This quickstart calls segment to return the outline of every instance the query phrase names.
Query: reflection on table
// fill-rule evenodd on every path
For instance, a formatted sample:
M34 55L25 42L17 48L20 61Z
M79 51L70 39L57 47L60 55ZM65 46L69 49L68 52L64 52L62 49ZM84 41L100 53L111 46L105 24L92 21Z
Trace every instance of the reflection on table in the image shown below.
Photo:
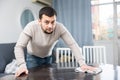
M48 65L44 66L46 65L39 67L33 68L29 70L29 74L28 75L24 75L20 77L16 78L15 79L14 75L6 75L2 77L0 77L0 80L120 80L120 68L119 66L115 66L108 64L104 65L100 65L100 66L103 70L102 72L96 75L94 75L86 73L82 73L82 72L77 73L73 70L75 69L60 69L56 68L56 67L55 63L54 65Z

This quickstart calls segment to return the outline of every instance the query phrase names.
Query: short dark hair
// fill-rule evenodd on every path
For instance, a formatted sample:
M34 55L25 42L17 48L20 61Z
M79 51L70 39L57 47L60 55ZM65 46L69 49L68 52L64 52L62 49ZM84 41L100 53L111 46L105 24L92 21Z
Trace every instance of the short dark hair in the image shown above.
M55 15L57 16L57 14L55 10L51 7L42 7L44 8L40 9L39 14L39 19L41 19L43 14L45 14L47 16L51 17Z

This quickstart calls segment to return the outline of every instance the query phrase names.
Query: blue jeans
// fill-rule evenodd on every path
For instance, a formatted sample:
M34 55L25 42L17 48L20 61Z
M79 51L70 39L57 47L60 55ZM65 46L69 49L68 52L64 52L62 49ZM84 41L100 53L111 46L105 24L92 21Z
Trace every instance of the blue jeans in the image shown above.
M52 56L50 56L43 58L38 57L33 55L27 54L26 59L27 68L29 69L35 67L36 67L43 65L52 64Z

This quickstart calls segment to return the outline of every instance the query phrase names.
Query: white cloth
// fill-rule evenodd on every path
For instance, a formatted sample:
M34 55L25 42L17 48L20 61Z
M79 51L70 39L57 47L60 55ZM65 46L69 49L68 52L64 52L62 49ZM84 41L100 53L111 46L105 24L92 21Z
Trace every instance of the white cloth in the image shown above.
M18 67L17 64L17 62L14 58L11 63L7 64L6 68L5 69L4 73L15 73Z
M94 68L96 69L92 71L90 70L84 71L79 67L75 69L75 72L83 72L93 74L97 74L102 72L102 69L100 67L96 68Z

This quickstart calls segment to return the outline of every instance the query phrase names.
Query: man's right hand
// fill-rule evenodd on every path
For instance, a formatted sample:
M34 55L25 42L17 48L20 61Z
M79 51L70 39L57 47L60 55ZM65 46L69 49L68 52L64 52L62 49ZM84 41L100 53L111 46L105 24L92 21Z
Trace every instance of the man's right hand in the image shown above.
M26 74L27 76L28 72L28 69L25 67L19 67L16 72L15 75L15 77L18 77L22 74Z

